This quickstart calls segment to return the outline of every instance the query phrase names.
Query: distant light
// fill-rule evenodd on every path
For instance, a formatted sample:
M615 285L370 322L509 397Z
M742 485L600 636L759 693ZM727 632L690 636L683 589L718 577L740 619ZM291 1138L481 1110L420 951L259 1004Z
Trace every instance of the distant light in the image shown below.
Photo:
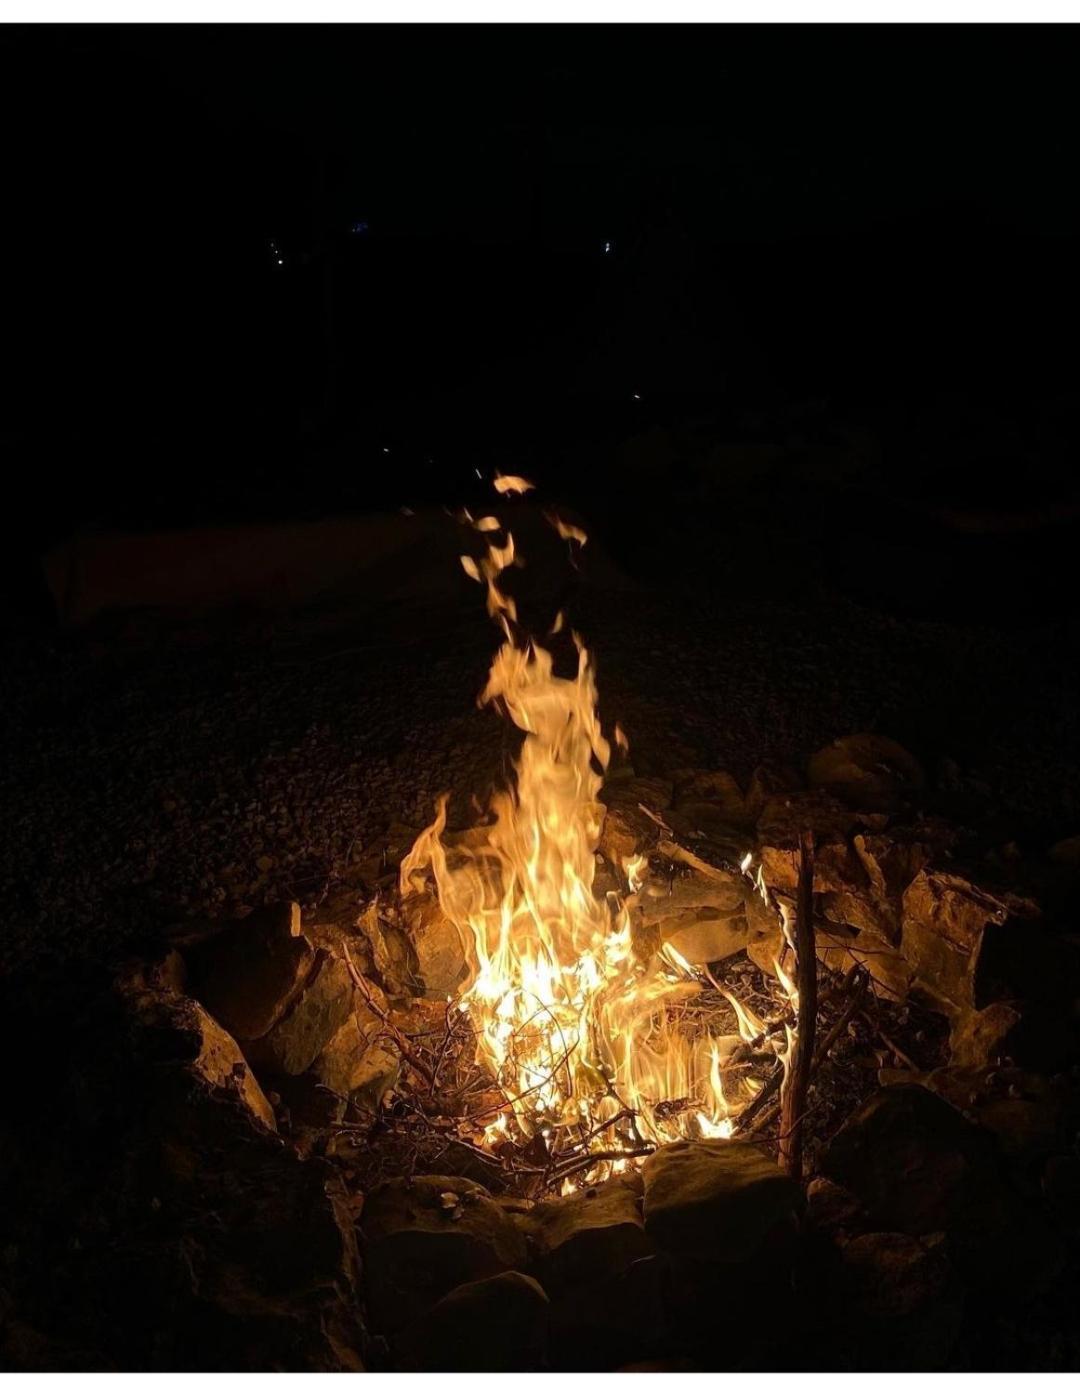
M479 469L474 467L474 473L478 479L482 479L482 475Z
M636 392L632 394L634 400L641 401L641 394Z
M353 235L361 235L369 231L369 225L367 220L359 220L351 224L350 230Z
M614 244L612 240L606 240L603 245L603 254L609 255L613 252Z
M384 446L381 453L389 455L390 451L389 447Z

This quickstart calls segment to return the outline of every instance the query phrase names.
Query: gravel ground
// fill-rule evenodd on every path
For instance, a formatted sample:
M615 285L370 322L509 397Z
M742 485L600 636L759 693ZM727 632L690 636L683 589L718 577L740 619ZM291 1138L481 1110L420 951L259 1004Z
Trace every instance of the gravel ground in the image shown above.
M454 789L458 815L498 777L512 746L501 722L473 705L497 637L469 592L467 608L455 598L411 608L365 607L281 618L247 617L180 624L149 616L74 636L6 639L0 687L5 717L0 799L5 815L0 871L5 910L0 962L8 968L38 954L102 957L185 916L224 913L288 894L308 903L341 879L390 823L423 824L439 791ZM876 729L908 743L937 777L972 791L1002 837L1038 840L1075 833L1080 821L1072 779L1078 748L1076 682L1060 632L974 630L880 616L815 588L793 599L725 596L700 585L693 596L583 586L573 613L597 656L604 720L622 722L640 773L691 765L726 767L742 778L766 758L802 764L817 747L851 730Z

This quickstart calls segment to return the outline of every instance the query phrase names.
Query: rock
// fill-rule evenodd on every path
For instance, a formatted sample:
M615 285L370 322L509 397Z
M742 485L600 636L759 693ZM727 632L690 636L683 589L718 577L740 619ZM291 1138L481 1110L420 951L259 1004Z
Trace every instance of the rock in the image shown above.
M869 886L879 904L897 904L910 883L929 861L932 849L929 842L900 830L885 833L857 832L853 838L853 847L867 875Z
M794 893L798 882L799 838L801 830L811 829L816 835L814 892L858 892L867 882L867 877L847 838L855 824L853 816L835 799L821 791L773 798L766 804L758 824L761 868L766 885L772 890Z
M1011 1161L1027 1164L1043 1160L1063 1142L1063 1110L1058 1102L1047 1089L1038 1097L1007 1097L993 1099L975 1110L980 1125L993 1134L1003 1155Z
M825 1176L818 1176L811 1181L807 1189L806 1223L809 1229L829 1234L842 1234L861 1228L866 1216L858 1198Z
M739 784L728 771L687 771L674 782L673 808L685 817L694 819L694 808L711 810L710 817L730 828L751 828L755 820L750 811Z
M830 968L843 974L854 965L864 968L869 974L876 996L902 1002L907 996L912 976L910 967L900 953L882 936L865 929L853 935L829 932L819 927L816 939L817 957Z
M708 964L730 957L747 947L749 936L747 921L742 914L734 914L724 919L705 911L691 911L659 924L660 941L669 943L692 964Z
M660 1148L645 1161L643 1171L645 1184L644 1213L646 1233L661 1250L722 1263L737 1263L756 1254L775 1232L789 1227L802 1200L799 1188L761 1150L747 1143L723 1139L676 1142Z
M699 801L684 803L664 814L665 820L680 838L690 841L704 837L719 846L730 845L738 850L736 856L745 849L751 840L748 819L733 822L728 811L721 806Z
M954 1013L950 1025L949 1048L951 1066L960 1069L979 1068L987 1066L999 1057L1009 1053L1009 1039L1022 1018L1015 1004L1002 1002L993 1004L980 1011L970 1008Z
M835 1135L821 1159L821 1172L847 1189L864 1205L874 1224L916 1237L945 1231L958 1267L968 1281L979 1286L1029 1284L1036 1288L1053 1280L1063 1259L1058 1244L1040 1216L1004 1181L992 1138L927 1089L911 1085L886 1088L874 1095Z
M670 803L672 786L669 781L656 778L641 777L608 781L600 790L599 799L606 809L597 849L613 864L622 866L626 858L637 854L656 842L659 828L639 807L642 803L654 813L662 813Z
M706 909L720 912L723 917L743 912L747 886L743 877L719 868L707 875L693 867L685 867L668 879L650 879L639 894L640 915L644 923L667 919L688 910Z
M1060 865L1072 868L1080 868L1080 834L1060 840L1050 847L1048 854L1049 858Z
M314 959L314 949L300 933L300 908L294 901L266 907L231 925L188 952L192 991L208 1010L238 1041L246 1042L263 1037L285 1013L309 975Z
M962 875L923 868L903 893L902 953L913 969L914 983L948 1014L986 1005L985 1001L976 1001L976 976L985 933L990 925L1003 926L1008 922L1020 934L1020 920L1033 919L1039 911L1035 905L1010 894L999 895L980 889Z
M394 1342L400 1369L438 1373L500 1373L537 1371L546 1368L550 1303L544 1289L533 1278L514 1270L464 1284L450 1291Z
M962 1301L941 1236L929 1236L921 1242L903 1233L868 1233L852 1240L843 1249L842 1286L845 1309L843 1336L845 1349L854 1344L854 1367L865 1370L940 1370L946 1363L959 1335Z
M199 1052L192 1064L192 1068L211 1091L223 1091L235 1097L245 1109L267 1129L276 1132L277 1126L272 1108L235 1041L194 1001L177 1010L189 1017L191 1028L198 1038Z
M824 918L831 923L847 927L856 932L864 931L869 935L891 946L899 940L899 918L887 901L882 902L869 889L864 893L845 891L830 892L820 896L819 909Z
M919 762L896 741L871 733L861 733L838 739L812 756L808 764L808 782L811 788L826 789L851 806L859 809L888 811L899 806L907 798L921 790L925 784L925 774Z
M386 1091L394 1086L400 1074L400 1056L389 1041L376 1038L380 1024L373 1014L354 1011L336 1032L312 1066L312 1071L320 1083L343 1097L357 1095L371 1110L376 1108Z
M770 800L777 796L789 795L802 790L805 784L794 766L774 763L765 763L755 768L747 787L745 799L748 814L753 822L757 823Z
M491 1197L485 1188L461 1177L429 1176L384 1182L366 1197L361 1223L369 1311L374 1330L389 1336L406 1327L456 1286L526 1267L526 1241L510 1216Z
M526 1218L525 1228L536 1256L536 1270L548 1292L557 1294L571 1287L601 1280L624 1271L634 1260L647 1256L652 1250L641 1214L641 1200L636 1190L618 1178L601 1186L535 1206Z
M694 866L680 866L677 874L665 879L650 879L638 894L637 912L633 918L635 950L643 961L667 941L692 962L705 963L728 957L746 946L749 934L745 903L749 892L743 877L718 868L708 874Z
M552 1297L551 1324L551 1359L553 1368L573 1372L611 1369L631 1359L646 1359L663 1352L670 1338L671 1321L665 1303L666 1261L654 1256L637 1259L624 1269L566 1289Z
M747 957L763 972L770 975L774 973L774 963L781 955L784 943L782 928L778 915L752 888L746 898L745 907L748 926Z
M236 1045L197 1002L162 986L158 970L133 966L100 995L83 994L79 1013L67 1017L65 1063L50 1079L65 1104L40 1116L15 1117L10 1098L0 1170L8 1241L29 1257L17 1278L18 1315L59 1351L74 1339L94 1356L95 1368L189 1371L325 1371L361 1368L356 1242L341 1183L325 1162L305 1162L276 1135ZM32 1035L24 1032L24 1043L42 1058Z
M413 986L418 995L443 1000L455 994L468 974L468 959L467 948L457 927L450 921L436 902L426 895L416 896L404 908L411 958Z
M345 964L320 949L311 975L285 1016L264 1036L248 1046L255 1067L294 1076L308 1070L352 1012L355 992L353 981Z

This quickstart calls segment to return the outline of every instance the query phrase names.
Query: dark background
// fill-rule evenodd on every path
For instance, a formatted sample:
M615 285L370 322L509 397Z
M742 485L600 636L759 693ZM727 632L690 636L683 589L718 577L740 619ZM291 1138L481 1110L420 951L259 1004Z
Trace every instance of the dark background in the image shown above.
M181 917L321 893L392 823L424 824L440 791L479 796L506 776L504 731L474 704L496 640L439 507L490 503L493 469L535 478L540 499L581 513L591 538L579 573L534 510L535 529L557 552L545 572L519 506L514 522L544 628L562 600L598 659L603 719L626 729L638 772L725 768L745 783L766 759L803 769L810 753L848 732L879 731L911 749L952 817L977 824L989 847L1041 851L1080 828L1080 628L1073 599L1080 541L1075 30L1050 27L123 27L6 29L1 33L4 537L0 618L0 897L8 910L0 957L105 949ZM113 532L163 529L350 516L348 537L384 530L399 549L382 570L362 556L337 615L279 610L105 614L73 627L41 576L44 550L76 558ZM380 589L405 572L410 602ZM196 535L193 572L214 571ZM145 600L137 565L125 593Z
M958 548L985 576L993 615L1026 613L1014 596L1021 577L1055 572L1037 591L1043 608L1060 600L1054 556L1072 545L1076 508L1077 149L1074 32L1058 27L206 28L199 27L6 29L0 67L5 152L2 245L5 357L1 431L19 557L86 527L155 527L463 501L493 467L541 470L549 489L590 514L614 551L643 518L655 530L659 503L700 502L685 468L716 442L766 442L790 455L859 438L857 477L806 491L806 479L756 479L760 505L801 515L827 552L837 531L848 539L845 585L888 545L936 558L925 596L897 583L873 588L877 603L934 611ZM648 489L620 498L621 445L667 433ZM970 518L990 514L995 541L972 541ZM964 578L959 608L987 599Z

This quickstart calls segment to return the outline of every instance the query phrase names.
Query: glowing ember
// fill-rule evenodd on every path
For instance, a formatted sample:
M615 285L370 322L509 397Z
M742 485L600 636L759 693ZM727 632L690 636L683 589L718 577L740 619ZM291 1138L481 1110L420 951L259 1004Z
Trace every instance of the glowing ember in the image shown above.
M648 963L639 961L632 949L631 917L649 865L645 856L628 857L623 866L628 895L595 895L596 850L604 811L598 795L611 750L599 723L594 669L581 639L575 633L576 670L570 677L556 674L551 652L516 632L516 608L500 586L502 572L516 560L513 538L508 531L502 544L489 540L485 558L462 557L465 573L487 587L487 608L505 633L479 702L497 706L524 734L512 788L494 795L480 843L450 848L444 841L446 797L400 867L401 895L420 892L432 876L440 906L466 943L471 973L461 1001L477 1032L479 1053L503 1090L505 1104L485 1128L486 1144L541 1138L549 1156L571 1151L603 1155L619 1169L627 1164L613 1153L631 1156L679 1136L730 1136L735 1118L757 1091L741 1074L725 1085L724 1070L735 1051L764 1039L767 1026L723 988L736 1016L738 1035L715 1036L687 1027L682 1009L709 981L668 945ZM531 487L527 481L499 476L494 485L502 494ZM485 536L503 531L494 518L471 519L463 518ZM550 517L559 534L584 544L586 534Z

